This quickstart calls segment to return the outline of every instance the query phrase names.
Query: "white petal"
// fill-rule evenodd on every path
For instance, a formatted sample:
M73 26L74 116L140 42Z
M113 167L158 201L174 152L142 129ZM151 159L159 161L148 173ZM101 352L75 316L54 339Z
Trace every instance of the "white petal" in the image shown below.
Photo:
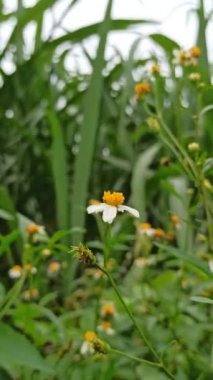
M82 355L84 355L88 353L89 351L89 343L86 341L82 343L80 351Z
M138 211L135 209L125 205L122 205L118 206L118 211L121 212L127 211L128 212L135 217L139 218L140 215Z
M101 204L92 205L88 206L87 209L88 214L103 212L104 208L105 203L104 205L104 203L99 203Z
M106 204L104 204L103 217L103 221L107 223L111 224L115 218L117 214L117 207Z

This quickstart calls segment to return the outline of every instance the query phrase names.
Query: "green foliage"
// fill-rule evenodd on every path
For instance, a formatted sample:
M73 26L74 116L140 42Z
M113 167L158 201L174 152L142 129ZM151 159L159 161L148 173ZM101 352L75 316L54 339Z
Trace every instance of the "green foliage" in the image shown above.
M6 15L4 8L6 1L0 1L0 21L2 28L13 18L16 22L11 27L11 34L0 52L2 59L0 93L1 98L0 167L0 379L64 380L69 379L132 380L198 379L208 380L213 377L210 363L212 322L211 318L212 294L213 206L212 201L213 183L212 133L213 91L210 84L212 67L208 59L206 31L212 13L206 16L204 0L198 1L196 13L199 27L196 43L201 51L195 49L195 56L166 35L152 33L147 35L153 47L151 55L147 57L141 48L142 37L137 34L126 59L121 54L118 47L112 47L112 55L107 59L107 38L112 31L128 30L136 26L155 25L153 20L111 20L113 1L109 0L103 21L74 30L64 30L63 21L78 4L78 0L70 1L60 18L54 20L48 37L44 38L43 29L47 11L54 13L59 2L38 0L32 7L25 8L19 0L17 10ZM124 204L135 207L140 213L139 220L118 208L112 224L103 223L103 212L87 216L87 203L98 204L104 191L124 192ZM85 335L94 331L109 349L106 355L99 352L92 354ZM35 43L26 47L25 34L31 22L35 25ZM84 241L88 242L77 246L81 263L71 256L70 242L77 244ZM87 44L89 37L97 36L97 50L93 56ZM75 47L88 65L88 73L83 73ZM9 60L14 72L8 74L3 63ZM96 257L87 267L89 249ZM174 50L181 50L181 55L174 56ZM107 304L112 313L103 311ZM68 62L75 62L71 70Z

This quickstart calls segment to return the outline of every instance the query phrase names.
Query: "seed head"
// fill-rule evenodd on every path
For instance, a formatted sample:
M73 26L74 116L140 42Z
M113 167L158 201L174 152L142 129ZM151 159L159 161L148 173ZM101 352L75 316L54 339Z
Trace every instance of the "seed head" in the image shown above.
M71 246L70 252L76 257L77 257L79 261L85 264L91 265L95 265L96 263L96 259L93 253L90 249L85 246L81 244L77 245L79 246Z

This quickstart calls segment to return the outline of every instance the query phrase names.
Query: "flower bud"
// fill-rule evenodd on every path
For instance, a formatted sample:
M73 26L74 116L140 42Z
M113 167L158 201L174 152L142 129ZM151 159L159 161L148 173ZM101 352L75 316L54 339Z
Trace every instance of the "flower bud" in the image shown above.
M159 132L160 130L160 125L157 118L153 117L148 117L146 120L148 126L152 132Z
M199 151L200 149L200 145L198 143L194 142L193 142L189 144L188 143L188 148L189 152L190 152L194 153Z
M97 337L95 338L91 341L91 343L93 348L95 352L102 354L107 354L109 352L110 348L110 347L106 342L102 340Z

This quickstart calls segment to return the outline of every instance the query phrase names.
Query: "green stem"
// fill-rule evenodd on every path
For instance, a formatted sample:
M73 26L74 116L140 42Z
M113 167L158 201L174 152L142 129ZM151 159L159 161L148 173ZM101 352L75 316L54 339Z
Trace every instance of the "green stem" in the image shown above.
M153 348L145 336L138 323L135 319L132 313L129 309L129 308L124 301L120 292L115 282L112 277L108 271L101 267L98 268L103 271L106 275L108 278L120 301L124 308L127 313L138 331L142 339L146 344L149 349L152 353L156 360L160 362L159 356L158 355Z
M132 321L140 336L145 343L156 360L159 368L163 368L162 369L167 375L170 379L174 379L173 375L170 373L164 365L157 353L154 349L149 341L144 334L141 328L127 305L124 301L120 292L117 286L110 273L104 268L98 265L97 264L97 268L99 268L108 278L112 286L122 305Z
M110 225L107 225L105 232L104 241L103 239L104 243L104 268L106 268L107 263L109 256L109 246L108 244L111 233L111 229Z
M136 361L140 363L143 363L154 367L158 367L160 368L163 366L159 363L152 362L144 359L139 358L124 352L116 349L110 348L110 353L115 354L126 357L126 358Z
M209 206L208 194L206 189L205 188L203 184L201 187L201 191L203 198L207 221L207 225L209 236L210 249L213 250L213 228L212 230L213 220L211 210L211 209Z

